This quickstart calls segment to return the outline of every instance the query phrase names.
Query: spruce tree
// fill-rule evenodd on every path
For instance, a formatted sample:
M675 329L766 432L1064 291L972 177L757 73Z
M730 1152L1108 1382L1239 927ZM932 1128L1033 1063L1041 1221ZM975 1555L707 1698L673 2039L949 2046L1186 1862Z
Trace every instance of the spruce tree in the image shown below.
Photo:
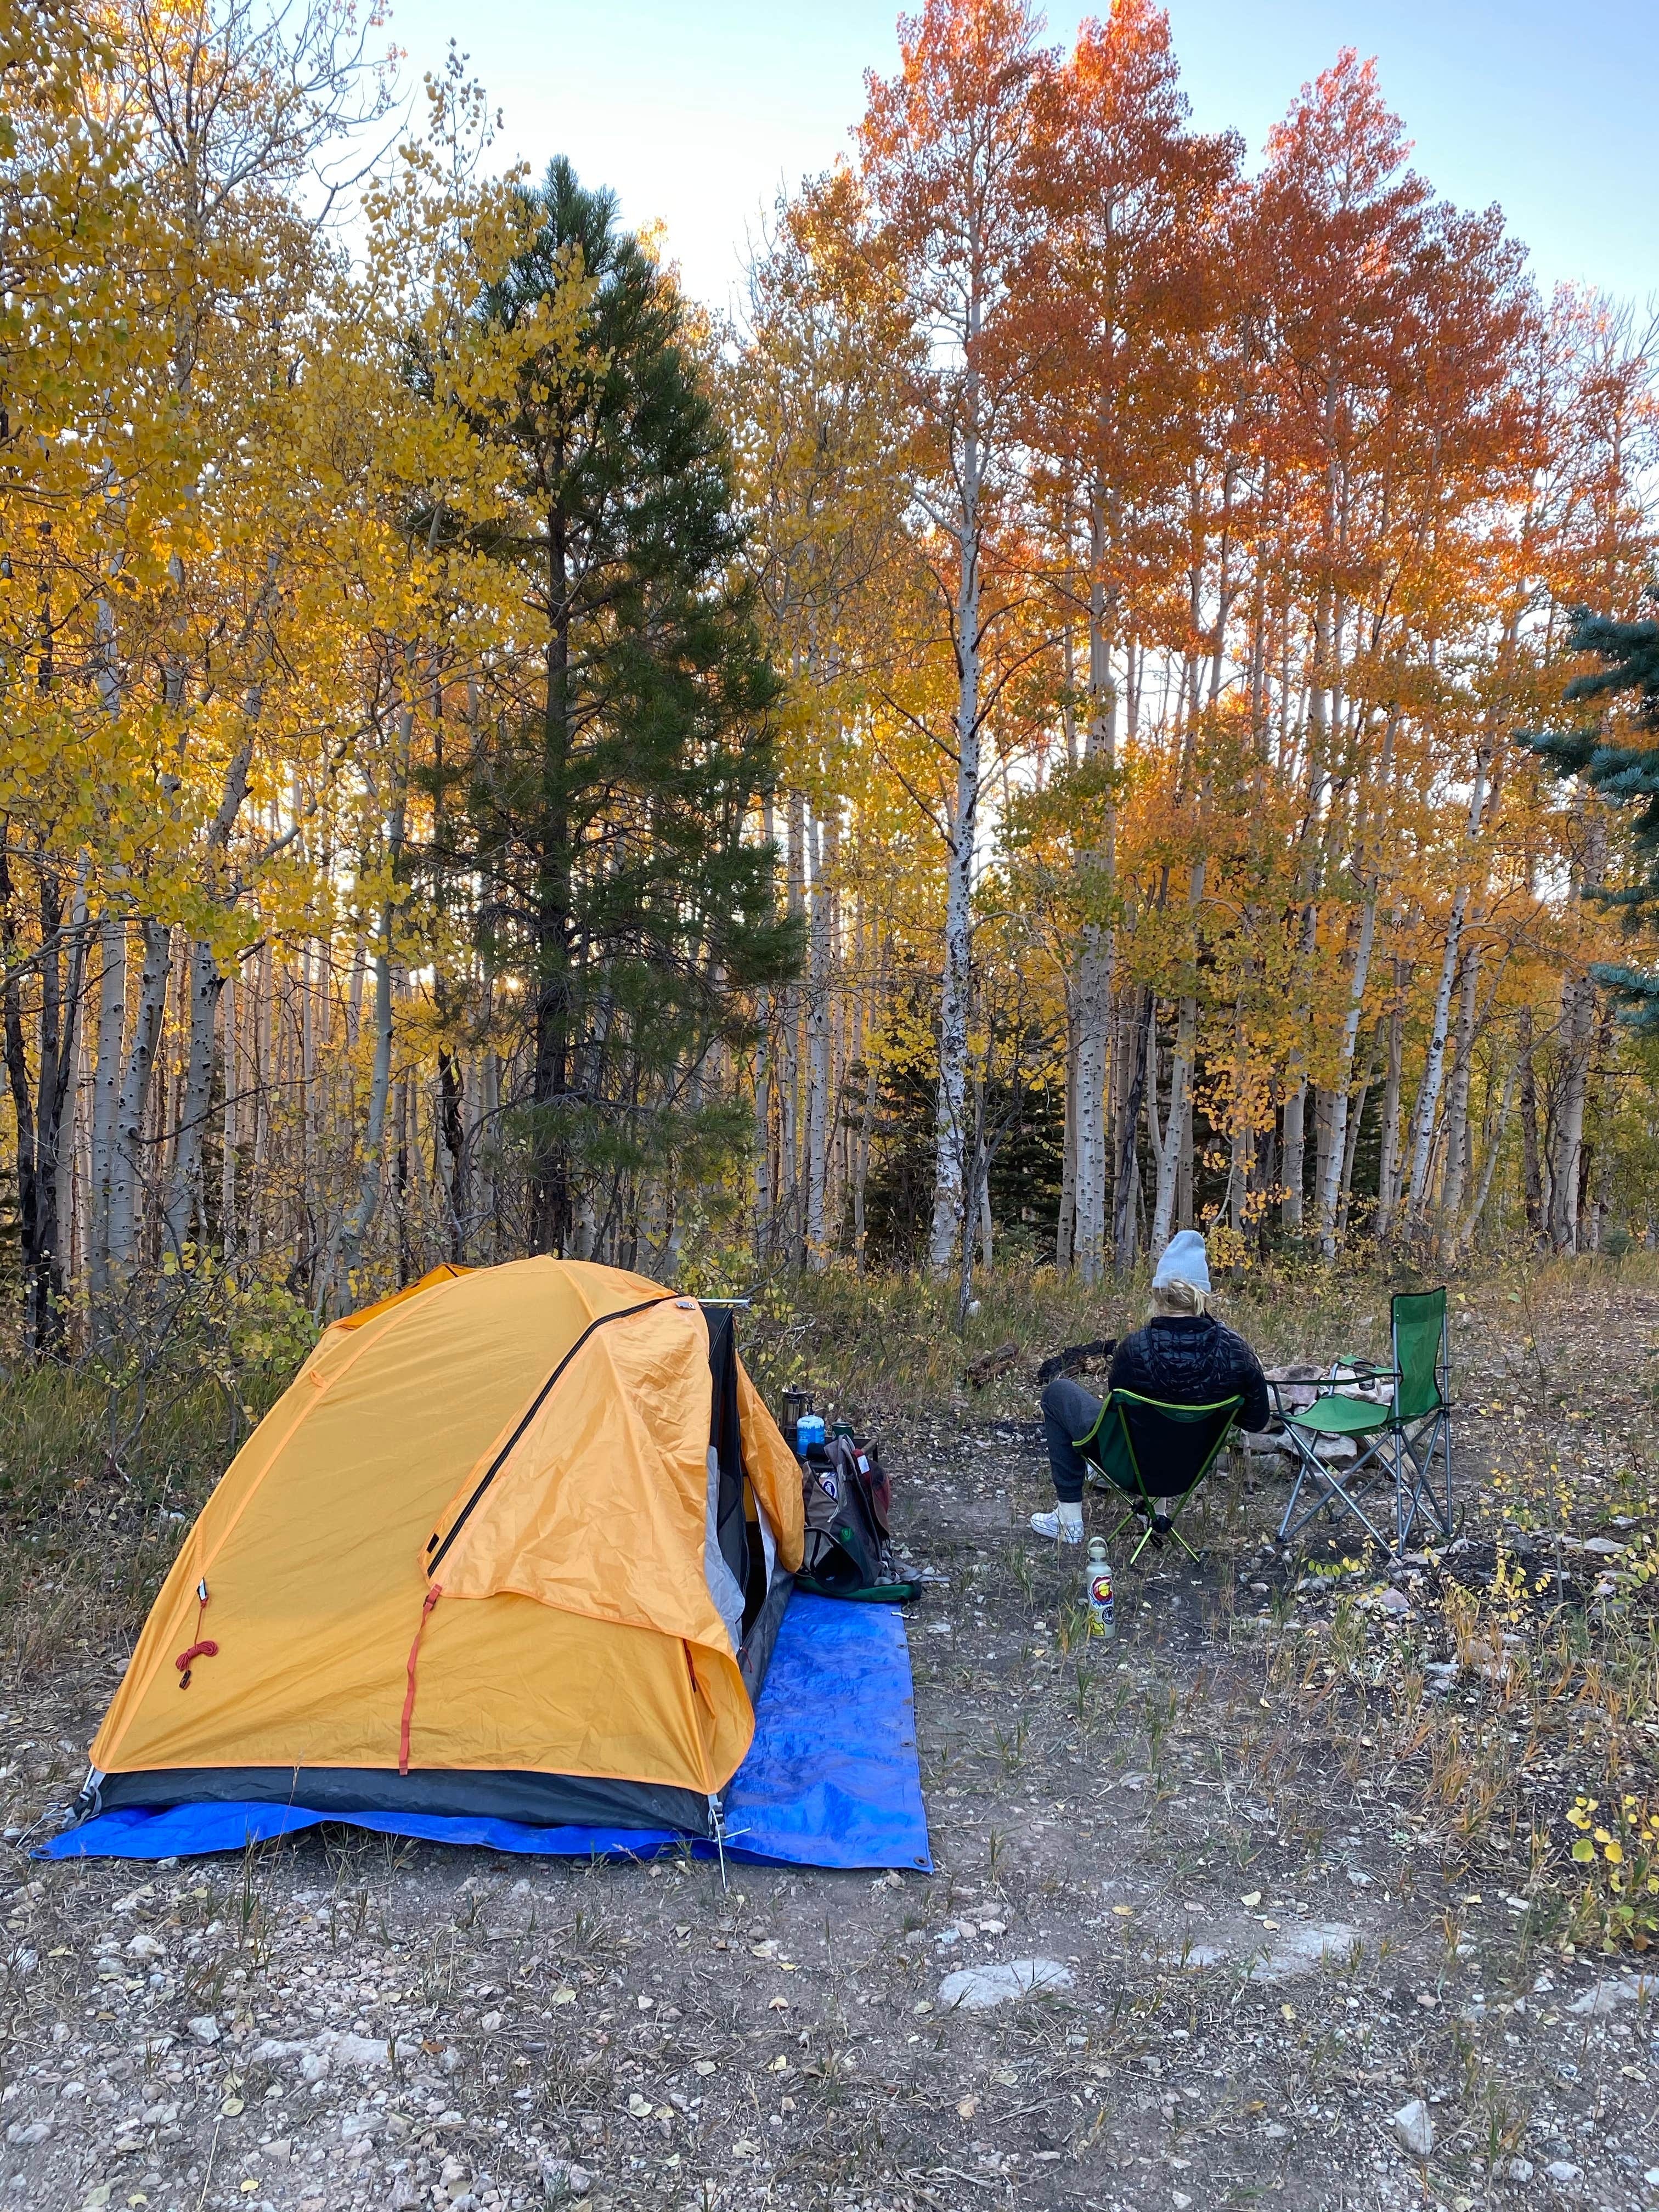
M775 914L771 850L752 834L753 809L775 775L770 718L781 684L763 651L740 569L742 534L726 441L699 372L678 289L618 223L613 194L584 189L562 157L523 200L531 240L483 303L483 314L508 334L544 319L550 337L523 361L510 403L476 422L501 456L500 509L465 526L474 547L514 568L536 637L536 688L495 720L471 767L467 848L451 856L478 884L485 956L495 975L517 979L532 1044L528 1091L511 1120L528 1151L526 1237L534 1250L570 1251L584 1186L605 1250L633 1257L632 1195L643 1178L699 1180L748 1128L747 1115L710 1075L714 1046L740 1041L751 992L795 972L799 949L793 927Z
M1521 741L1546 759L1559 777L1581 776L1604 798L1636 810L1632 828L1633 845L1643 872L1626 886L1595 894L1601 904L1622 909L1632 933L1651 921L1659 905L1659 620L1620 621L1580 608L1575 611L1567 641L1571 651L1594 655L1602 665L1573 679L1565 690L1565 701L1632 699L1628 717L1617 732L1599 722L1567 732L1522 735ZM1595 965L1591 971L1597 981L1610 991L1632 1028L1659 1035L1659 975L1620 963Z

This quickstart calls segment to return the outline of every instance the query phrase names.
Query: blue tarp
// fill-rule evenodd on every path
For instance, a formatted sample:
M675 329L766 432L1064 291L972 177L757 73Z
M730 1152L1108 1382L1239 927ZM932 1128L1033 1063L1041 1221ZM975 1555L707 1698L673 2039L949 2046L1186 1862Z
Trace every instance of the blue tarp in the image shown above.
M757 1862L836 1869L892 1868L932 1871L917 1754L909 1658L903 1617L896 1608L797 1595L785 1613L757 1710L755 1739L724 1800L728 1854ZM373 1812L324 1814L297 1806L244 1802L106 1812L40 1847L45 1857L103 1856L144 1860L234 1850L333 1820L374 1832L519 1853L588 1856L648 1856L684 1844L678 1832L568 1827L550 1829L495 1820ZM699 1839L692 1849L710 1856L714 1846Z

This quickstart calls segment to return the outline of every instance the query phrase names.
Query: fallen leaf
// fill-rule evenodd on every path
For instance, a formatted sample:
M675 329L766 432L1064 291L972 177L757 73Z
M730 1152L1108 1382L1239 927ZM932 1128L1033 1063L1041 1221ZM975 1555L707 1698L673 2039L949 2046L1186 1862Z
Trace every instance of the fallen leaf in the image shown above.
M1132 1917L1133 1909L1125 1905L1121 1904L1113 1906L1112 1911L1115 1916L1125 1917Z
M577 2001L577 1991L572 1987L566 1985L559 1988L553 1993L550 2002L556 2007L570 2004ZM431 2047L424 2045L423 2049Z
M636 2091L629 2094L627 2109L633 2117L642 2119L651 2115L653 2107L649 2100Z
M244 2100L239 2097L232 2096L223 2100L220 2108L222 2114L227 2117L234 2117L240 2113L244 2109Z
M1244 1894L1241 1899L1242 1905L1248 1909L1253 1909L1261 1904L1262 1893L1257 1890Z
M699 2059L695 2065L695 2070L701 2076L706 2077L716 2072L716 2063L708 2059Z
M964 2120L969 2120L974 2117L977 2110L977 2099L974 2094L969 2094L960 2100L956 2107L958 2116Z

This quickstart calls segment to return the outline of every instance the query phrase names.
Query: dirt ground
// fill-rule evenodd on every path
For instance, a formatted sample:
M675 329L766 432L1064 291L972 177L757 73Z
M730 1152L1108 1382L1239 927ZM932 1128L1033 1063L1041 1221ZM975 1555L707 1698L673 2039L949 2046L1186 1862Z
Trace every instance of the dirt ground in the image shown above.
M602 2207L789 2208L1319 2206L1659 2203L1651 1990L1639 1950L1599 1948L1596 1897L1573 1890L1567 1812L1614 1778L1643 1805L1659 1757L1651 1619L1619 1576L1659 1522L1644 1358L1659 1297L1568 1295L1586 1350L1563 1386L1501 1304L1464 1322L1459 1467L1469 1516L1459 1545L1391 1570L1338 1530L1285 1556L1271 1544L1285 1487L1274 1462L1214 1484L1196 1569L1163 1554L1118 1576L1120 1634L1109 1645L1083 1634L1080 1562L1022 1534L1047 1491L1029 1376L888 1433L903 1542L933 1583L908 1622L934 1875L795 1874L671 1859L647 1866L528 1862L324 1831L237 1857L145 1866L10 1860L0 2031L1 2208L526 2208L582 2195ZM3 1791L14 1831L71 1790L122 1655L110 1649L4 1684ZM979 2011L948 2002L947 1975L1018 1961L1006 2000ZM1609 1432L1579 1415L1634 1373Z

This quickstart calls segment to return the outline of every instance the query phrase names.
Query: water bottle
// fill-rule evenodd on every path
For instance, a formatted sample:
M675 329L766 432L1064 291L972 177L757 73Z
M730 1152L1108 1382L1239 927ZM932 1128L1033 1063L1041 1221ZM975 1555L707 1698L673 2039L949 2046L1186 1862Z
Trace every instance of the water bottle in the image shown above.
M1090 1618L1090 1633L1110 1641L1115 1637L1114 1589L1110 1565L1104 1540L1097 1536L1090 1540L1087 1555L1086 1589Z
M805 1413L799 1419L796 1429L796 1449L798 1456L804 1458L811 1446L823 1446L826 1437L826 1428L823 1418L817 1413Z

